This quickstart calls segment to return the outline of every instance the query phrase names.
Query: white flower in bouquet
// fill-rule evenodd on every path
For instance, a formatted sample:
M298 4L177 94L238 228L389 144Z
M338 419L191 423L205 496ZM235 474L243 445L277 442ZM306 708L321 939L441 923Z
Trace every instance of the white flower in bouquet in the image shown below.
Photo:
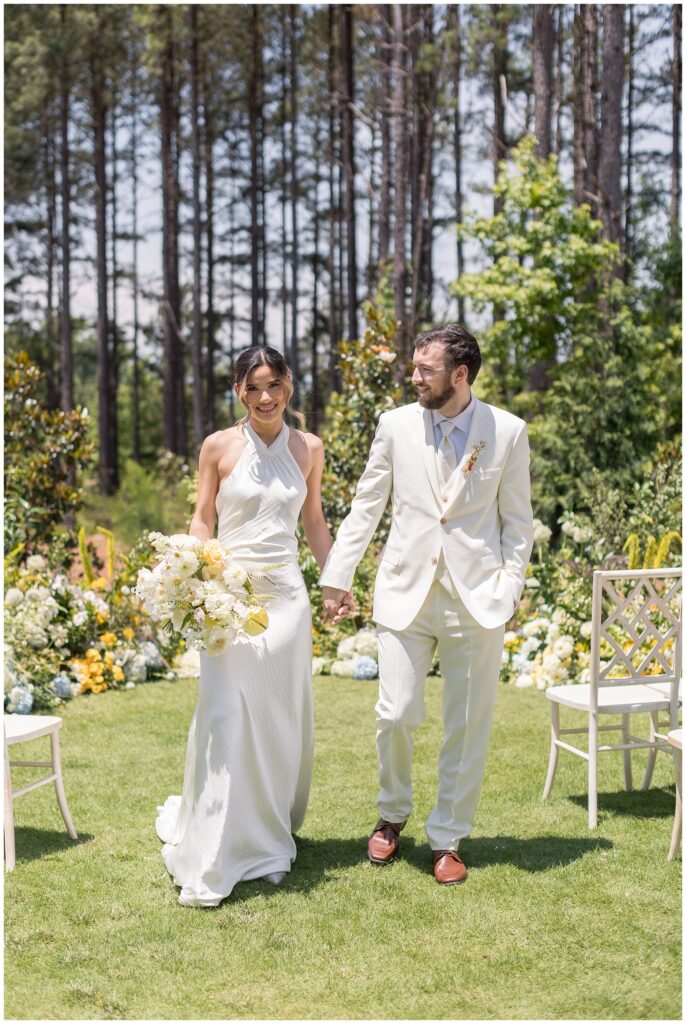
M80 627L86 624L88 620L88 613L82 610L74 612L72 616L72 622L75 627Z
M32 572L39 572L45 569L47 564L45 558L40 555L33 555L27 558L26 565L27 569Z
M62 595L66 593L68 584L68 579L66 575L58 572L53 579L51 585L51 589L56 593Z
M156 567L139 571L135 592L150 616L163 624L167 631L177 631L185 638L188 647L206 651L212 655L220 655L229 644L259 635L268 625L268 617L264 607L272 595L255 596L252 578L239 566L234 563L230 550L225 548L215 539L203 541L188 535L175 535L168 537L158 533L151 533L148 538L161 557Z
M24 600L24 594L19 588L13 587L8 589L5 595L5 605L10 608L18 607Z
M224 582L230 591L242 591L248 578L246 571L239 565L233 562L224 568L222 576Z
M591 637L592 633L592 621L587 621L582 623L579 630L581 637L587 639Z
M33 586L28 588L25 595L26 600L37 604L45 602L50 596L50 592L48 588L44 586Z

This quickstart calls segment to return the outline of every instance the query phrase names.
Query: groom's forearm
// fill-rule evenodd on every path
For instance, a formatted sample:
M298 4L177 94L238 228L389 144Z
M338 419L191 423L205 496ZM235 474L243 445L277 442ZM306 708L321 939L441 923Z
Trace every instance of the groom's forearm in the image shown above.
M360 478L349 514L341 524L319 581L320 586L326 586L348 591L352 585L355 571L369 544L388 503L392 487L392 466L390 442L384 427L383 414L379 421L365 470Z

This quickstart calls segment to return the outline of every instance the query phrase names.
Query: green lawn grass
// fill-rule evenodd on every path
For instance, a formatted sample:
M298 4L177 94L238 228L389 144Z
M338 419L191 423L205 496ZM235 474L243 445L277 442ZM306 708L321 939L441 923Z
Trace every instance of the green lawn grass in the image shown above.
M547 762L549 709L543 693L500 689L484 788L473 835L460 846L471 875L464 886L443 888L434 883L423 824L433 802L440 738L440 679L427 681L427 720L417 733L415 752L415 811L402 836L402 859L378 869L366 861L366 838L376 819L375 683L325 678L315 680L317 751L312 796L292 873L279 889L260 882L243 884L216 910L179 907L176 889L164 868L154 827L155 808L168 794L180 792L187 732L195 701L196 682L163 683L78 700L63 709L62 747L66 790L80 842L68 840L51 787L44 787L16 801L17 868L5 878L5 1017L23 1019L233 1019L349 1018L354 1019L674 1019L680 1017L680 861L665 861L674 818L673 762L660 754L651 791L623 793L621 755L601 757L599 829L586 828L585 763L563 752L555 788L546 805L540 800ZM25 745L18 757L42 757L46 740ZM30 769L13 770L14 788L24 783ZM637 782L645 760L635 754Z

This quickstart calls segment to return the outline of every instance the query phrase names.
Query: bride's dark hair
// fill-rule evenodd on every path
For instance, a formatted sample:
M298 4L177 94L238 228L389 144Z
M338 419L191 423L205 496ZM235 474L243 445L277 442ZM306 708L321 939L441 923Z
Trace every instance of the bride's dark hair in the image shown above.
M238 397L242 404L247 407L244 397L250 373L259 366L267 365L284 386L286 391L286 411L297 420L301 428L305 429L306 423L304 415L290 406L291 399L294 391L290 369L283 355L277 350L268 346L253 346L240 353L234 364L234 383L237 388ZM236 425L247 422L250 416L246 415L238 421Z

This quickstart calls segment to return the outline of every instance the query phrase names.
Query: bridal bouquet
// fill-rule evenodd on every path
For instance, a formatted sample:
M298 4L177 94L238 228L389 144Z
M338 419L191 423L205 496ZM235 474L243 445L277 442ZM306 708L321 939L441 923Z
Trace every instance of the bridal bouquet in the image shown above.
M216 539L202 541L187 534L165 535L153 531L148 538L161 559L152 569L143 568L138 573L135 591L147 613L168 632L177 631L183 636L188 647L219 656L230 644L261 633L268 627L268 618L264 605L272 595L255 596L253 578L233 560L230 550L222 547Z

